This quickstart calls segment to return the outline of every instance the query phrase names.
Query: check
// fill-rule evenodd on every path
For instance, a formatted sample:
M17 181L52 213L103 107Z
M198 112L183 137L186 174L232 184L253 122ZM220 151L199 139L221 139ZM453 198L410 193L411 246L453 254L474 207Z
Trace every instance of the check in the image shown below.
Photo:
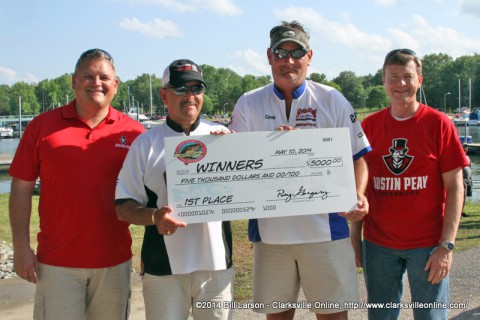
M174 210L173 216L177 219L188 223L315 214L348 211L356 206L356 192L349 132L347 128L334 128L285 131L253 132L222 135L210 135L183 137L171 137L165 139L165 152L168 192L168 203Z

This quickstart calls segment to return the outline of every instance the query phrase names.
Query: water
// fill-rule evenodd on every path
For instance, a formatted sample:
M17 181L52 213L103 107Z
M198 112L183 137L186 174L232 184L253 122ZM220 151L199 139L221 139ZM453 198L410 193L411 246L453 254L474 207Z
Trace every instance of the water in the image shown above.
M472 200L480 201L480 154L477 153L476 155L469 155L472 163L472 168L474 184ZM11 159L18 145L19 139L0 139L0 160ZM6 172L0 172L0 193L8 193L10 190L10 184L11 180ZM474 142L480 142L480 127L466 127L467 135L471 135ZM457 127L459 135L465 135L465 127Z
M0 175L0 193L8 193L10 190L10 177L5 173L1 172Z
M19 139L0 139L0 160L11 160L15 152L18 145ZM0 193L7 193L10 191L10 187L11 179L6 172L0 172Z

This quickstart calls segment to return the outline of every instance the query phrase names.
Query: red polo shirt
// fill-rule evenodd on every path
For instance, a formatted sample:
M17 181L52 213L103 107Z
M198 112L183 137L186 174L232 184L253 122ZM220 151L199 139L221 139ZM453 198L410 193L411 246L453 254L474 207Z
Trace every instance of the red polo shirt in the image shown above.
M127 223L119 221L116 216L114 204L114 195L117 176L132 142L144 129L142 125L110 106L108 115L100 124L93 129L79 119L75 110L75 100L71 103L35 117L27 127L16 151L9 173L13 177L28 181L41 180L41 190L39 207L40 223L37 255L41 263L58 266L80 268L100 268L113 266L124 262L131 258L131 238Z

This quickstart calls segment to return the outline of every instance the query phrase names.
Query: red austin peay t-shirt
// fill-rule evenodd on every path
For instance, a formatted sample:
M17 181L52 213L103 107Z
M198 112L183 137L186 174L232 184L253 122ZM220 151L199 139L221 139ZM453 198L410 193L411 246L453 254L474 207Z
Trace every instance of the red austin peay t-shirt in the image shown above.
M445 194L441 175L454 169L464 167L467 163L456 129L451 120L443 114L427 106L422 104L418 112L410 119L399 121L392 117L390 107L368 117L361 124L373 150L365 156L369 167L369 181L367 192L370 208L364 219L364 237L369 241L387 247L397 249L410 249L437 245L441 235L445 203Z

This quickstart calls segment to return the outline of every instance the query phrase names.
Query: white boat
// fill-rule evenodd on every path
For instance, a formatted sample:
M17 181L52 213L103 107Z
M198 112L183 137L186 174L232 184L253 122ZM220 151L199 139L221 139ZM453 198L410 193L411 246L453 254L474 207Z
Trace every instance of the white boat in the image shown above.
M457 126L465 126L466 123L468 126L469 114L467 113L461 113L460 115L454 118L453 119L454 124Z
M469 118L467 122L467 125L470 126L478 126L479 124L479 113L478 111L474 111L469 114Z
M145 121L151 120L144 114L135 112L134 110L131 110L126 114L130 117L135 120L140 122Z
M147 130L153 127L163 123L165 121L159 120L152 120L144 114L142 113L138 113L137 114L136 109L131 108L127 114L128 116L133 119L141 123Z
M13 129L9 127L5 126L0 126L0 138L4 139L7 138L13 138Z

